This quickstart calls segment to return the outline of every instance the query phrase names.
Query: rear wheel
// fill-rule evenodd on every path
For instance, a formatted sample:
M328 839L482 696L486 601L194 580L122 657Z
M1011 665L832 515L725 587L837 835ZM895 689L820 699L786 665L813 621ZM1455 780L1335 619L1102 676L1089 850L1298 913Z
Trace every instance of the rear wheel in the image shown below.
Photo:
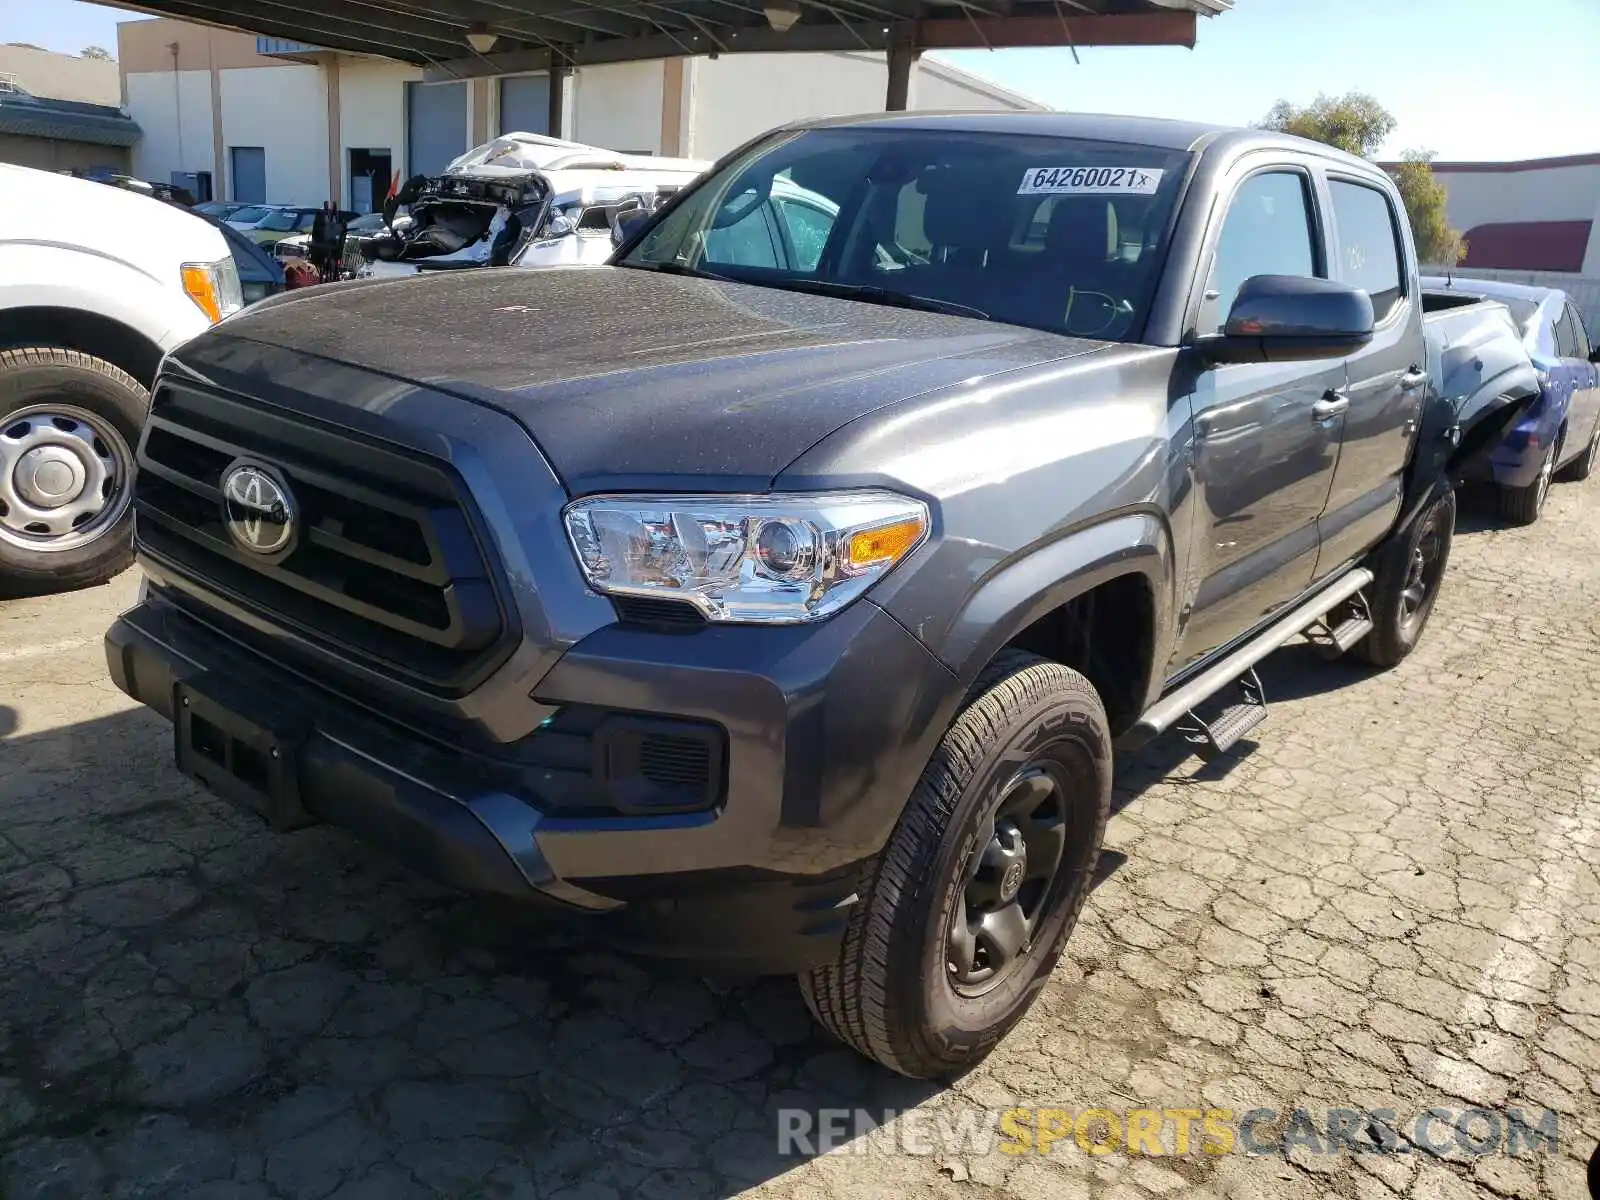
M1376 552L1373 562L1374 580L1371 589L1370 615L1375 628L1350 651L1354 656L1378 667L1393 667L1406 657L1418 642L1430 616L1449 560L1457 509L1454 491L1446 493Z
M1556 457L1556 446L1552 443L1541 462L1538 475L1532 483L1524 487L1499 489L1499 509L1503 518L1520 525L1531 525L1538 520L1546 501L1553 476Z
M1600 463L1600 429L1598 427L1585 452L1561 471L1559 478L1565 481L1579 482L1589 478Z
M900 1074L920 1079L948 1076L972 1066L1021 1018L1050 974L1088 895L1111 803L1111 738L1102 703L1091 685L1078 672L1035 656L1007 651L986 670L929 762L850 920L838 960L800 977L801 990L816 1019L847 1044Z
M0 351L0 583L8 591L32 591L79 586L108 579L131 563L133 449L148 408L148 393L136 380L112 364L81 352L47 347Z

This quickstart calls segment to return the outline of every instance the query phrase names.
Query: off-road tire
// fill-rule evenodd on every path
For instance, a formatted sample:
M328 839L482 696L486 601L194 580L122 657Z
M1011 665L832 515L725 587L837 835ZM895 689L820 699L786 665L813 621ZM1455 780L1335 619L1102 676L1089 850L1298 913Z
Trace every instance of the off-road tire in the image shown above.
M149 408L149 393L135 378L109 362L79 351L50 347L0 349L0 427L8 415L56 399L93 414L114 428L130 449L136 446ZM32 550L0 540L0 595L30 594L85 586L106 581L132 563L132 509L131 502L118 520L90 542L65 550ZM132 461L126 464L131 487Z
M1498 506L1501 517L1508 522L1523 526L1532 525L1538 520L1542 512L1554 474L1554 462L1558 447L1551 445L1541 463L1540 473L1533 482L1524 487L1505 487L1498 489Z
M838 960L799 977L803 996L818 1021L851 1048L912 1079L948 1077L977 1064L1024 1013L1048 978L1087 898L1111 805L1112 741L1103 705L1093 686L1079 672L1030 654L1007 650L980 675L923 773L851 916ZM1039 761L1065 767L1068 834L1056 891L1038 914L1031 945L995 989L976 997L959 995L947 977L949 922L964 885L965 867L999 795L1019 771Z
M1352 656L1380 668L1394 667L1414 650L1429 620L1447 568L1456 520L1457 502L1454 491L1447 491L1375 552L1371 563L1375 578L1369 592L1370 614L1375 628L1351 649ZM1406 595L1419 547L1435 528L1440 539L1437 560L1429 564L1430 576L1422 606L1408 613Z
M1581 482L1591 477L1600 462L1600 429L1598 429L1584 452L1554 476L1564 482Z

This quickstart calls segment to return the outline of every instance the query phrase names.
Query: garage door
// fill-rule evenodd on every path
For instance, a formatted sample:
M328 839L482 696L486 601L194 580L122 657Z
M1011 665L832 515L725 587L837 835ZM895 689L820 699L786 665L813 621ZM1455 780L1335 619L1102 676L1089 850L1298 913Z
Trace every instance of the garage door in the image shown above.
M523 132L542 134L548 132L548 114L549 77L544 75L503 78L500 84L500 133Z
M407 174L439 174L449 162L466 150L468 96L466 82L431 85L411 81L407 86L408 150Z

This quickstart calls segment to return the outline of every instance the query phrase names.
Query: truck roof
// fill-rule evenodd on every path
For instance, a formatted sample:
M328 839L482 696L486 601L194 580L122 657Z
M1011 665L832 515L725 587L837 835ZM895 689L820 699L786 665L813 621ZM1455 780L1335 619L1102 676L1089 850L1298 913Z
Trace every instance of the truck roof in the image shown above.
M804 128L893 126L897 128L969 132L1014 133L1127 143L1178 151L1199 152L1213 146L1253 144L1291 148L1362 165L1370 170L1378 170L1375 164L1325 144L1274 131L1164 118L1089 113L933 111L880 113L800 121L791 126Z

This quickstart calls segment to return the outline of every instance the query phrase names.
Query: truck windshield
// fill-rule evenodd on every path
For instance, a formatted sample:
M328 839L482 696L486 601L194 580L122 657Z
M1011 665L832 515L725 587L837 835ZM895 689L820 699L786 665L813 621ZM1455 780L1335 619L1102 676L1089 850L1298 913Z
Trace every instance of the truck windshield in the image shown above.
M947 311L1079 336L1128 341L1139 336L1157 280L1172 212L1189 157L1186 153L1131 144L982 131L821 128L778 134L759 143L706 178L617 262L619 266L704 275L777 288L835 294L873 302Z

